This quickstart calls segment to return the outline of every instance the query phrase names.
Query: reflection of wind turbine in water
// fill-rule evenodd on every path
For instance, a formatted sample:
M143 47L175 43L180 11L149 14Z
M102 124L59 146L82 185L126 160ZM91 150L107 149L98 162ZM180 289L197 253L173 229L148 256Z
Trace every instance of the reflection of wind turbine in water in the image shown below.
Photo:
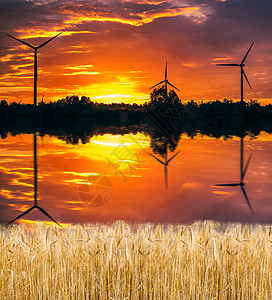
M168 157L168 149L166 149L166 154L164 156L164 161L161 160L152 154L150 152L149 154L159 162L164 165L164 170L165 184L165 188L167 191L168 187L168 165L173 158L178 155L180 151L176 152L169 160Z
M8 223L9 224L13 223L14 222L25 215L26 215L36 208L51 220L58 225L61 226L58 222L47 213L43 208L38 205L38 201L37 197L38 191L38 177L37 158L37 140L36 131L33 136L33 148L34 168L34 205L18 216Z
M38 53L38 49L42 48L43 47L51 41L60 35L61 33L57 34L57 35L36 47L31 44L21 40L8 34L7 35L12 38L25 45L30 48L34 49L34 97L33 95L34 101L34 105L38 104L37 103L37 88L38 72L37 67Z
M168 159L168 149L166 145L166 153L163 155L162 156L164 157L164 161L161 160L152 154L150 153L148 153L160 163L164 165L164 170L165 184L165 188L167 191L168 187L168 165L170 162L180 151L179 151L172 156L172 157ZM175 89L179 91L181 91L169 82L167 76L168 76L167 63L166 61L165 72L165 79L151 87L150 89L152 89L157 86L163 83L165 84L165 97L164 101L168 100L167 99L167 86L169 85L173 87ZM168 116L161 116L159 113L159 116L161 119L162 126L164 126L164 122L166 124L169 124L167 120L166 120Z
M217 66L236 66L240 67L241 73L241 102L243 102L243 82L244 76L250 88L252 89L252 88L246 75L243 68L245 66L245 62L248 55L254 43L252 43L250 47L240 64L217 64Z
M169 85L176 89L176 90L180 91L180 90L170 83L167 78L167 63L166 61L165 74L165 79L162 81L156 84L149 89L151 89L163 83L165 83L165 101L167 97L167 85Z
M245 188L244 178L246 174L248 167L252 157L252 155L251 153L244 168L244 146L243 137L241 137L240 150L240 181L239 183L225 184L218 184L215 186L234 186L232 187L240 186L240 187L242 191L249 208L252 214L254 214L254 212L250 202L247 195Z

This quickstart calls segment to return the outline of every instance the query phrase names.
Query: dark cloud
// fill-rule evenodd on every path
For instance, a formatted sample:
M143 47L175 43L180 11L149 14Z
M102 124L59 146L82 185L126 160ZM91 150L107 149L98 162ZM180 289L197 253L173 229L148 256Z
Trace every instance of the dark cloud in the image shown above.
M54 25L58 24L58 20L63 19L57 8L53 3L48 5L38 5L35 1L15 0L10 1L8 0L3 0L0 2L0 6L1 16L0 21L1 31L12 30L23 27L24 28L42 27L47 28Z

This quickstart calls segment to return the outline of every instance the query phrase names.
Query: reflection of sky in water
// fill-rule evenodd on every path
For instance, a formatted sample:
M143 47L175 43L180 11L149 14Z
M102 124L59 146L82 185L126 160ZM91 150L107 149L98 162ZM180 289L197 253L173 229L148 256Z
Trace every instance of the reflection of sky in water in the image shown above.
M70 145L55 138L45 136L44 143L38 137L38 158L39 180L38 192L39 205L43 208L54 218L63 223L105 222L117 219L124 219L136 222L171 222L186 223L200 219L213 219L221 221L272 222L271 172L272 160L272 136L263 132L257 139L244 138L244 144L245 162L251 152L253 157L248 169L245 179L247 193L256 215L252 215L242 194L240 187L217 187L218 183L234 183L239 182L240 170L240 139L236 137L230 140L218 139L198 136L193 139L188 138L186 134L183 135L176 150L181 152L170 162L168 169L169 185L167 192L164 187L164 166L147 154L150 138L138 135L131 139L131 135L106 135L94 137L89 144ZM33 205L33 135L23 135L14 137L10 136L6 139L0 141L0 208L0 223L6 223ZM83 203L78 195L78 186L86 184L86 176L93 175L104 174L110 178L113 186L113 193L109 202L103 207L93 208ZM122 148L131 153L119 165L119 174L112 166L118 164L118 156L112 152ZM30 220L47 219L40 212L35 210L25 218ZM99 190L94 185L89 188L94 192ZM142 149L135 143L136 139L141 142Z

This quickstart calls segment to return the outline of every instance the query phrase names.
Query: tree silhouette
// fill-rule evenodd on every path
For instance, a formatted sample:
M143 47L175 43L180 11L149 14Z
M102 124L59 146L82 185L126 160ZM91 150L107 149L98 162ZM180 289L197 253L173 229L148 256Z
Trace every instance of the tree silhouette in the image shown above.
M160 104L162 103L166 103L170 105L174 105L181 104L181 101L178 96L174 90L170 90L167 94L167 97L166 95L164 86L161 87L157 88L155 88L150 95L150 101L155 107Z

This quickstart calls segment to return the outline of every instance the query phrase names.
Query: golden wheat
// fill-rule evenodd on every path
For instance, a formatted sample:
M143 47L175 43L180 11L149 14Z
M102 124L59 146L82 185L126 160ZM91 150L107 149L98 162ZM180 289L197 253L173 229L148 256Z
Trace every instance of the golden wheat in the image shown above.
M0 230L1 257L0 262L0 299L74 299L114 300L133 299L201 299L206 300L217 299L272 299L272 226L229 224L224 226L211 221L197 222L190 226L174 225L169 226L146 224L135 226L119 221L110 225L92 226L69 226L64 229L39 224L28 227L20 225L7 227L2 226Z

